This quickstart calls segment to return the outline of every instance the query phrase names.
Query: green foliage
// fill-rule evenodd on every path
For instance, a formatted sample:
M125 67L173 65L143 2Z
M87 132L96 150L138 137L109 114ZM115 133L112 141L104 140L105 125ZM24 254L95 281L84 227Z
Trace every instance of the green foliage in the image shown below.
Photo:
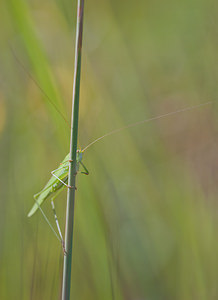
M123 131L105 139L89 148L84 154L83 160L90 172L90 176L78 175L75 219L74 252L72 266L72 299L85 300L107 299L194 300L214 300L218 299L217 282L217 240L216 236L217 220L215 212L217 207L217 111L209 106ZM7 0L0 2L1 25L0 56L0 141L1 145L0 192L0 299L59 299L63 258L62 247L40 214L27 218L28 211L33 202L33 196L49 179L50 173L69 151L69 128L14 59L9 44L52 100L68 118L70 114L74 55L75 26L76 1L19 1ZM138 1L136 6L135 1L87 1L85 9L79 139L82 148L99 136L130 123L188 106L216 99L217 93L218 71L215 63L218 50L216 27L218 4L207 1ZM64 193L56 199L56 209L62 228L64 228L66 197ZM50 204L45 202L44 207L47 216L55 226Z

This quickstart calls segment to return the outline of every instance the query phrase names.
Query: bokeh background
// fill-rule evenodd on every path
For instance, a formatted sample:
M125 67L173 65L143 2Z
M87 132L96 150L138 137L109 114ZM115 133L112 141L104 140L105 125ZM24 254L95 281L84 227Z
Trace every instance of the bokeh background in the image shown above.
M72 273L71 299L86 300L109 299L124 300L218 300L217 276L218 272L217 258L218 250L217 238L218 154L217 122L218 64L218 37L217 33L218 3L212 0L170 1L93 0L85 3L85 14L79 132L79 144L84 147L94 139L114 129L148 118L209 101L213 104L135 127L106 138L88 149L83 160L90 172L89 176L78 175L75 211L75 228ZM51 170L55 169L69 150L69 127L30 78L28 71L37 80L40 86L70 121L73 74L76 13L76 1L64 0L49 1L19 0L0 0L0 140L1 146L0 191L0 299L60 299L63 256L61 246L39 212L31 218L27 218L27 214L34 202L33 195L41 189L49 178ZM56 201L56 208L63 231L65 221L66 191ZM55 227L49 200L42 207Z

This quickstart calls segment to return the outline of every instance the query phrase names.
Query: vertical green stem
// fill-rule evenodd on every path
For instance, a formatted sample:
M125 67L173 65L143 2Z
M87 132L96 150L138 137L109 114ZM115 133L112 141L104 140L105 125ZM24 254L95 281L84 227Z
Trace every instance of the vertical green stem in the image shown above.
M79 102L80 80L81 62L82 40L83 22L84 0L78 0L77 21L76 41L75 52L75 58L74 81L73 89L72 106L71 136L70 145L70 155L69 176L68 185L75 188L76 180L76 158L77 144L78 130L79 108ZM62 290L62 300L69 300L70 298L71 267L72 259L73 236L74 214L75 190L74 188L68 188L66 218L65 242L66 254L64 257L63 275Z

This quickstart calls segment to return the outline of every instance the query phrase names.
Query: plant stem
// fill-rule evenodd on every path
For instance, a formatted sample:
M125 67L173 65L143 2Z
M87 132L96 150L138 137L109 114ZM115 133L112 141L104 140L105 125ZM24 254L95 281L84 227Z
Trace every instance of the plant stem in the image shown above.
M71 133L70 148L70 154L69 175L68 186L75 187L76 181L76 160L77 144L78 130L79 108L79 102L80 80L81 62L82 40L83 22L84 0L78 0L77 19L76 41L75 52L74 84L73 86L72 109ZM66 253L64 257L63 273L62 290L62 300L69 300L70 298L71 269L72 259L73 236L74 214L75 188L70 188L68 188L66 215L65 245Z

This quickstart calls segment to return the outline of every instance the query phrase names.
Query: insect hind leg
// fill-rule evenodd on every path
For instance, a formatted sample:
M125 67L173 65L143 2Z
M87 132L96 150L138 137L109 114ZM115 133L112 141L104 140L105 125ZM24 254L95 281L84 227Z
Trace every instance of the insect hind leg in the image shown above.
M64 254L65 256L67 253L65 247L65 243L63 237L60 227L58 219L56 212L55 206L54 204L54 200L57 196L57 195L51 199L51 203L52 209L54 216L56 224L60 238Z

